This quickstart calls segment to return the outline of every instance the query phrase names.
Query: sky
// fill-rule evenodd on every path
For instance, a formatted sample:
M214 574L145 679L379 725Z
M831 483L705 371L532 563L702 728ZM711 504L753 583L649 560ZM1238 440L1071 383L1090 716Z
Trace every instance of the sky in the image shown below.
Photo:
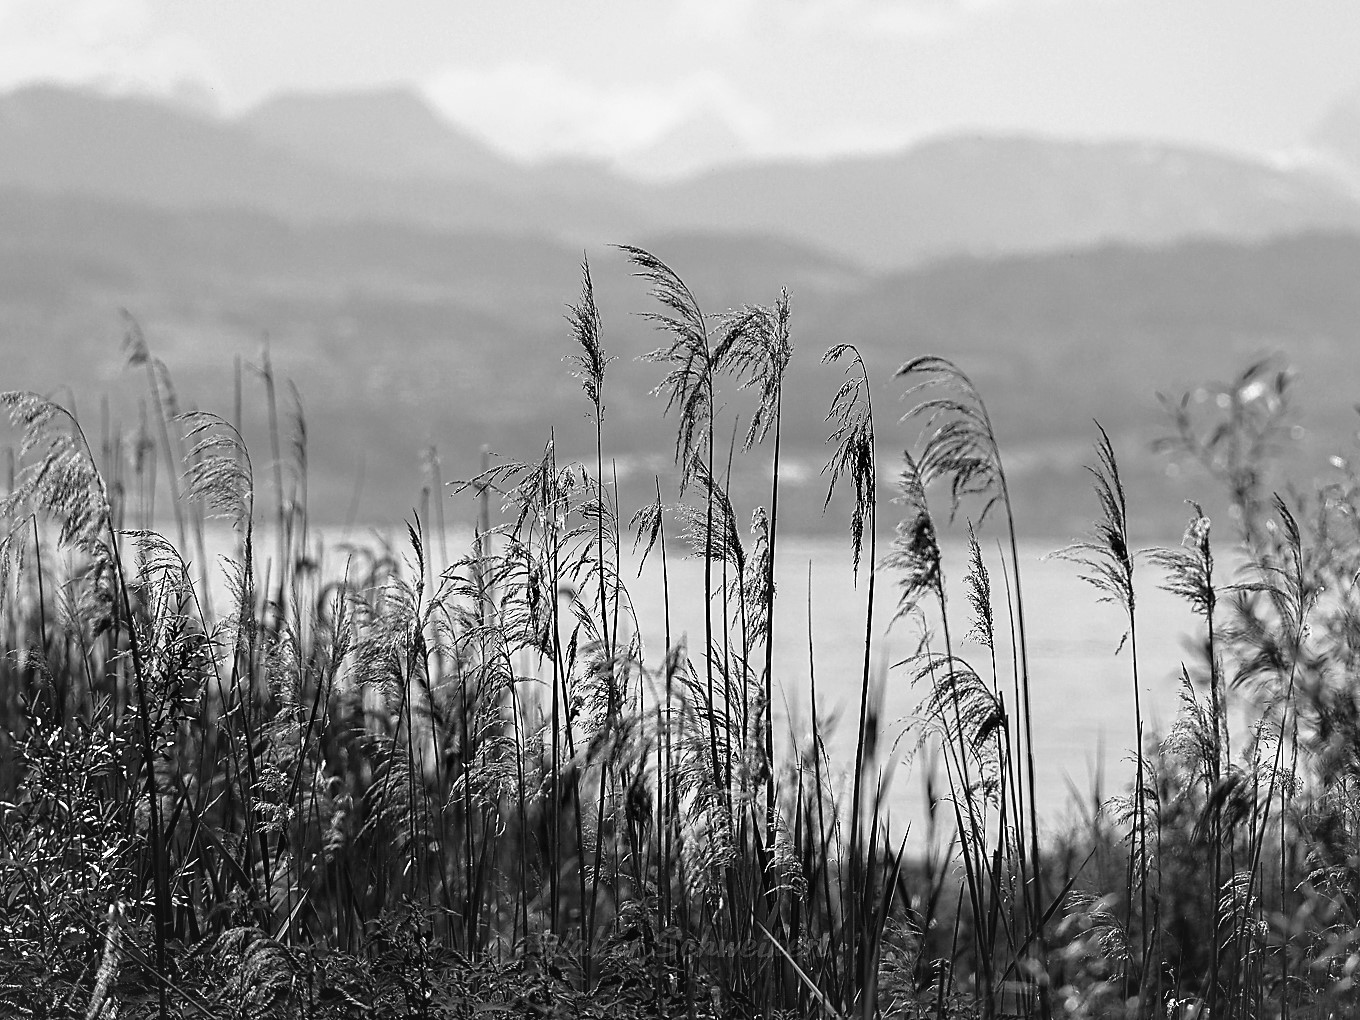
M282 91L352 90L401 85L418 90L451 120L512 155L526 159L569 156L651 165L660 160L707 162L746 157L819 157L894 149L919 139L954 132L1034 132L1078 138L1142 138L1257 154L1294 150L1333 103L1360 90L1360 2L1346 0L558 0L0 0L0 90L35 81L91 83L113 91L170 95L233 116Z

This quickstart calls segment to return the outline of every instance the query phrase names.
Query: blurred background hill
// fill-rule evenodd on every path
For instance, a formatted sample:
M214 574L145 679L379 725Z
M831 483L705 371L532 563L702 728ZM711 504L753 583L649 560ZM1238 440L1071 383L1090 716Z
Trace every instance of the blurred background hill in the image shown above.
M242 363L247 420L260 422L260 388L250 371L267 343L277 375L296 381L308 426L312 511L321 519L393 520L409 510L420 493L422 450L437 446L446 478L472 472L484 447L513 458L533 458L553 428L569 454L584 438L586 404L560 358L571 351L564 306L578 294L581 256L591 258L613 365L606 395L621 484L644 493L669 462L670 431L650 390L662 373L634 359L660 342L638 315L649 301L610 243L641 244L672 264L711 313L791 291L797 351L787 445L796 524L819 530L826 407L840 372L817 364L827 345L853 341L866 355L878 388L884 464L911 438L893 423L899 390L891 371L916 354L942 353L968 369L989 399L1034 531L1061 536L1080 530L1091 511L1083 470L1096 417L1117 437L1149 530L1175 529L1183 500L1207 486L1174 473L1149 447L1162 428L1156 396L1231 375L1251 359L1276 353L1299 370L1310 451L1343 446L1354 427L1352 355L1360 343L1360 101L1341 103L1310 134L1310 149L1287 162L1154 142L1084 141L1015 133L943 135L890 152L812 160L736 158L737 141L712 124L690 123L619 165L576 159L515 160L454 125L415 92L401 88L281 94L231 116L167 100L35 84L0 95L0 345L4 388L34 388L71 399L88 422L110 392L109 422L134 429L140 389L123 364L120 309L131 311L174 376L182 402L233 414L235 364ZM669 162L708 145L704 168ZM763 460L736 470L740 489Z

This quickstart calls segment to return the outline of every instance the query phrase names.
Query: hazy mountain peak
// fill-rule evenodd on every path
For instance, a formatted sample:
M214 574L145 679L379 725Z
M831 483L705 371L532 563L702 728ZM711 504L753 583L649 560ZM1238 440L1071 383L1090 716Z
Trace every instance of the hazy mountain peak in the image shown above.
M505 158L443 118L415 91L400 86L370 90L333 93L289 93L270 98L241 118L241 124L260 139L312 160L347 172L389 180L438 180L463 179L494 180L515 167Z
M754 230L796 223L800 236L827 249L876 266L898 266L961 253L985 255L1048 250L1120 240L1155 246L1198 235L1250 240L1312 228L1355 229L1360 223L1360 207L1342 188L1314 173L1284 171L1248 157L1139 141L1084 141L1013 135L962 134L933 138L896 152L811 163L790 161L717 170L666 189L666 208L696 227Z
M1266 161L1169 145L969 134L936 138L896 152L811 161L744 161L669 184L618 180L598 165L557 163L528 168L506 160L442 119L420 96L407 90L281 97L236 120L216 118L145 98L116 98L46 85L0 97L0 187L97 196L167 208L213 207L261 210L293 221L324 220L412 223L437 230L474 230L501 235L535 233L587 244L674 232L739 232L799 242L870 267L897 268L957 255L1035 252L1118 241L1155 246L1190 237L1258 239L1313 229L1360 229L1360 205L1346 188L1313 170L1269 165ZM712 146L731 145L731 132L721 122L684 125L647 156L677 170Z
M422 150L371 137L352 133L337 118L295 117L299 132L285 135L284 145L250 129L245 122L203 115L152 99L112 97L88 90L46 85L0 96L0 185L51 194L96 196L166 208L226 208L261 211L299 222L318 219L418 223L431 228L554 233L591 217L566 199L545 200L535 194L507 197L503 180L519 168L496 162L502 173L492 184L465 175L457 179L405 179L396 187L390 170L419 160ZM451 130L436 135L432 143L441 159L456 158L464 168L494 159ZM305 130L337 140L334 146L308 141ZM357 156L347 163L344 144ZM408 111L411 103L397 100Z

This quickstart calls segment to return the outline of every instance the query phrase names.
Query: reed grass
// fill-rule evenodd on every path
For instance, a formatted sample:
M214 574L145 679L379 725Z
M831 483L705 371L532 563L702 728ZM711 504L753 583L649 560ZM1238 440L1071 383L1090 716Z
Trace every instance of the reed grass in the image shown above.
M268 354L257 370L269 428L269 499L258 502L255 464L240 434L246 401L238 362L232 419L177 410L170 375L129 316L128 359L145 373L151 411L130 438L106 430L97 456L75 414L34 393L3 396L20 443L0 512L0 691L0 1002L21 1015L1043 1017L1344 1017L1358 1009L1360 712L1350 680L1360 662L1360 471L1338 457L1335 476L1309 495L1268 493L1270 456L1290 417L1288 375L1258 364L1221 386L1222 401L1170 403L1173 453L1198 461L1228 498L1241 577L1223 582L1207 516L1196 505L1182 546L1138 554L1114 440L1100 428L1092 467L1097 513L1091 536L1062 552L1124 614L1134 701L1132 786L1071 830L1040 829L1035 733L1055 724L1037 708L1015 512L999 441L982 395L962 369L936 356L910 359L893 379L875 380L852 345L833 345L824 361L850 365L829 409L828 511L849 487L850 568L866 599L850 770L834 762L819 675L811 566L805 593L778 591L784 391L797 333L788 295L711 317L672 268L642 248L623 249L651 296L666 413L676 416L675 477L656 480L654 500L626 515L608 454L606 336L587 263L563 345L593 420L593 460L562 464L552 435L535 461L489 463L470 480L445 484L437 450L426 452L427 490L401 550L368 544L327 563L308 532L306 424L295 388L292 443L285 442ZM1140 561L1189 606L1202 649L1184 668L1181 713L1162 738L1145 728L1137 608ZM671 569L681 541L703 564L702 644L690 648L671 625ZM645 646L622 563L629 534L640 559L660 561L663 647ZM884 622L873 616L879 575L899 585L894 626L911 631L917 652L881 669ZM964 617L949 599L941 532L960 515L968 519ZM910 733L891 732L880 705L884 683L914 685L922 710ZM890 817L891 775L913 763L925 788L925 818ZM451 558L444 515L449 495L477 520L471 549ZM766 472L769 506L737 508L730 493L734 470ZM214 580L203 540L210 515L233 529L237 544ZM806 685L808 720L776 739L774 699ZM890 432L905 448L895 497L881 500L880 444ZM909 413L890 431L873 417L878 386L905 388ZM806 634L774 631L777 598L807 598ZM776 675L775 641L807 644L807 676ZM157 490L169 491L174 540L153 532ZM744 432L721 398L745 390L755 398ZM896 515L889 552L879 557L880 516Z

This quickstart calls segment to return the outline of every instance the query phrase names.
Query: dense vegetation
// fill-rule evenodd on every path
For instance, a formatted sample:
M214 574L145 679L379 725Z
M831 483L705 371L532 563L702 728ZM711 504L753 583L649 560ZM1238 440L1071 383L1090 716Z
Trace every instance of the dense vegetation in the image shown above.
M982 397L959 366L932 356L907 361L893 380L873 379L853 346L833 346L822 359L845 379L829 410L828 507L849 506L850 560L866 600L851 763L828 756L812 633L773 633L784 378L795 353L789 299L708 317L683 281L647 251L626 249L653 296L661 395L675 426L675 476L635 513L622 510L606 449L609 363L588 269L569 318L573 363L594 425L594 458L561 464L551 437L534 461L494 465L452 488L481 509L472 550L449 558L438 457L406 550L356 549L343 564L317 562L307 526L305 426L285 450L273 369L261 365L272 449L261 471L240 438L241 415L178 414L168 372L129 321L128 361L147 377L148 427L131 439L108 433L95 449L74 414L33 393L3 395L21 444L3 509L0 700L0 1000L23 1015L558 1016L1243 1017L1352 1015L1360 933L1357 851L1360 710L1350 678L1360 658L1360 478L1338 457L1335 479L1312 493L1271 494L1269 461L1289 426L1288 375L1257 364L1200 400L1171 403L1170 454L1195 459L1232 507L1217 531L1196 505L1181 547L1136 555L1115 447L1097 430L1092 470L1098 514L1089 539L1063 552L1128 619L1123 654L1138 705L1140 644L1180 637L1138 631L1139 586L1165 583L1197 613L1200 656L1184 668L1181 713L1168 735L1145 732L1141 705L1127 732L1139 781L1074 832L1039 831L1033 732L1050 724L1034 695L1014 511L1000 448ZM925 819L891 818L884 799L893 741L877 708L875 585L892 583L920 648L890 675L920 692L919 762L939 763ZM667 571L682 547L701 559L704 630L688 648L663 620L665 648L643 648L622 567L629 543ZM778 691L804 678L774 676L775 643L807 643L809 729L779 737L771 709ZM727 496L735 457L764 467L769 501L747 517ZM204 540L209 515L225 517L237 539L221 578L212 577ZM951 519L971 522L965 563L945 562L938 534ZM890 428L908 443L890 499L878 455ZM874 418L878 387L908 395L903 424ZM946 601L946 570L966 575L967 605ZM998 537L994 557L973 534ZM923 851L905 853L909 825Z

